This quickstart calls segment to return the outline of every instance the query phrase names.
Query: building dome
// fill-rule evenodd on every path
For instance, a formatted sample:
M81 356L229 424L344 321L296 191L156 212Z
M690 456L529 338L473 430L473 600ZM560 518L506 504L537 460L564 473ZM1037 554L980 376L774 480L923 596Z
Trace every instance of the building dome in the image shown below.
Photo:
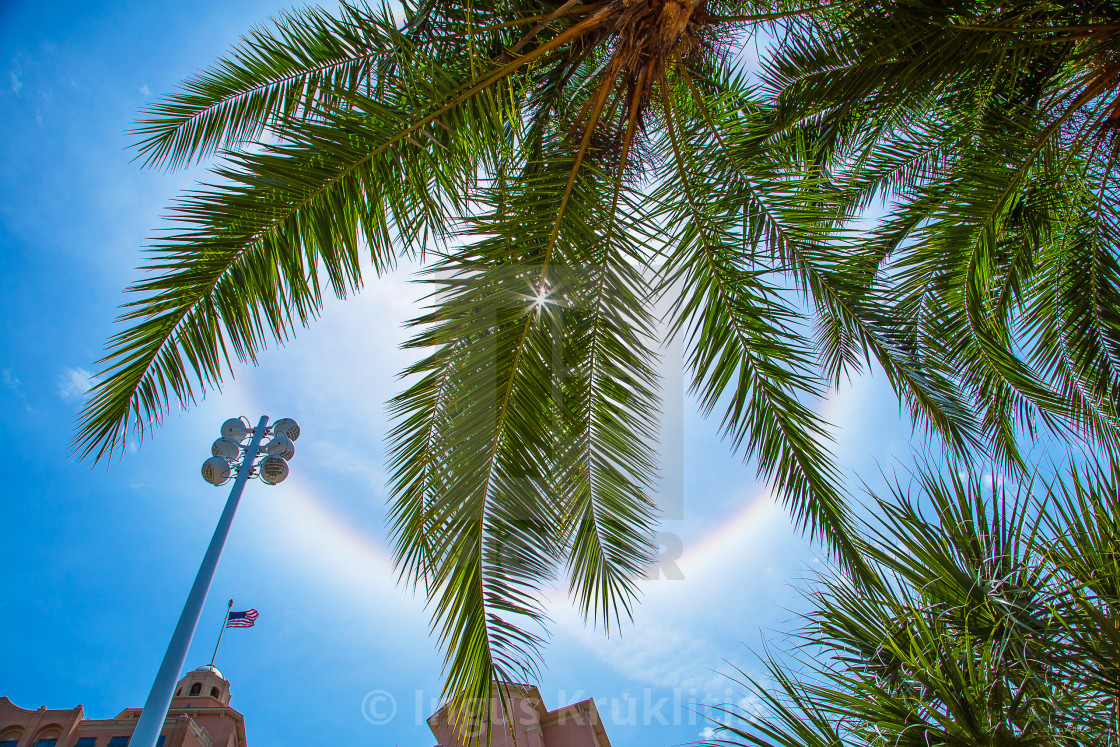
M182 703L173 703L173 707L180 707L190 699L200 698L204 700L208 698L217 701L223 706L228 706L230 701L230 684L225 678L221 671L211 665L204 665L188 672L179 680L173 699L182 699Z

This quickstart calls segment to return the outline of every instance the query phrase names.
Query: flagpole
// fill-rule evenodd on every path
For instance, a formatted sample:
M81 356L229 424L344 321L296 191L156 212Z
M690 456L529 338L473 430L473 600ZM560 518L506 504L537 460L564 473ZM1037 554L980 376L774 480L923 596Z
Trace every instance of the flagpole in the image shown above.
M250 443L244 450L244 455L225 506L202 562L159 670L130 741L132 747L155 747L166 718L176 682L179 678L212 581L246 482L250 477L261 442L267 431L268 417L263 415L253 432Z
M232 608L233 603L233 599L230 599L227 608L227 612L223 619L223 622L219 636L211 659L210 666L213 667L217 651L221 641L224 631L228 625L229 616L229 612Z

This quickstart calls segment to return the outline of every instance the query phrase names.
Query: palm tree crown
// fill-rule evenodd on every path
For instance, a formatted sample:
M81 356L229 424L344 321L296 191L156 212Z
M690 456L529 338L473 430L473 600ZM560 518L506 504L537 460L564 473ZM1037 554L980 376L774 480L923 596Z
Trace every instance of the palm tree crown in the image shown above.
M754 29L800 12L796 3L737 0L612 0L592 3L513 0L486 5L430 1L406 8L399 23L387 10L344 4L337 17L316 9L286 14L152 109L137 131L145 164L175 169L220 152L215 183L180 199L122 318L128 326L111 340L102 379L83 412L75 449L97 460L122 446L127 429L142 434L175 402L187 407L237 361L252 361L269 340L282 341L317 315L325 289L342 297L361 288L365 257L379 275L403 256L420 256L433 294L409 344L425 356L406 371L411 385L393 401L391 519L401 575L430 595L435 630L447 654L447 687L461 714L489 700L498 681L532 678L543 639L541 587L565 568L572 595L587 619L611 628L635 601L635 579L651 556L658 400L656 299L669 302L668 331L686 340L693 390L705 413L720 410L725 433L774 482L800 524L826 540L850 570L862 569L828 447L830 435L813 404L850 369L874 357L918 422L966 457L992 444L1009 452L1004 432L972 414L976 401L1002 412L1016 403L999 387L930 364L931 341L910 331L908 299L878 292L883 269L867 264L838 230L854 202L820 168L822 150L774 114L738 71L734 54ZM1113 422L1055 408L1040 408L1056 424L1107 436ZM979 335L980 350L1008 350L1007 340ZM946 325L946 346L964 335L956 322Z
M1024 481L1010 491L974 477L919 475L917 491L894 487L889 496L875 500L876 516L860 531L860 542L878 580L875 591L859 591L843 578L823 576L812 585L806 597L813 609L804 616L796 651L766 657L772 686L748 680L759 707L750 713L734 708L718 709L728 718L712 745L766 747L817 747L847 745L1116 745L1120 726L1120 657L1120 564L1120 489L1116 464L1072 469L1064 479Z

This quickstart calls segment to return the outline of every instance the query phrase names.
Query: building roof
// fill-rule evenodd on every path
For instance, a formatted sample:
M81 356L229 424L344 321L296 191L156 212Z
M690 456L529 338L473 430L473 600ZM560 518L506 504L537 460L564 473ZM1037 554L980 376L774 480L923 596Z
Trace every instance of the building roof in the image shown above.
M212 665L204 665L196 668L193 672L209 672L214 674L218 677L222 679L226 679L222 673L219 669Z

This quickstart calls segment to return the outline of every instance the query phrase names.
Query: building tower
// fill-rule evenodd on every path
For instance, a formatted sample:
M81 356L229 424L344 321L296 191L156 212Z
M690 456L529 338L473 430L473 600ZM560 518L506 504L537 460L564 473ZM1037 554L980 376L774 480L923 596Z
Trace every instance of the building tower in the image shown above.
M536 685L507 683L502 686L506 700L506 707L496 698L491 702L490 718L494 728L492 736L488 738L484 730L480 732L478 744L494 747L586 747L611 747L593 698L549 711ZM428 719L428 725L438 742L437 747L459 747L470 742L471 735L460 733L452 723L445 705Z

